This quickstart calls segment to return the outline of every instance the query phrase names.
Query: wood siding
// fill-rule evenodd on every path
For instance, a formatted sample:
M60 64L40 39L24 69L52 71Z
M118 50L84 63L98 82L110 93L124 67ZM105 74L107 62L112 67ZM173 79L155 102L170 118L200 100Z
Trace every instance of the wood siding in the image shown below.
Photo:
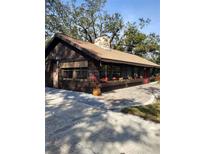
M62 60L65 61L65 60L68 61L76 61L85 60L84 56L83 56L67 46L63 43L61 42L60 41L50 53L48 57L48 59Z
M89 81L89 77L93 74L95 74L99 77L99 65L97 61L91 58L80 53L78 50L67 45L62 42L59 42L51 51L46 59L46 86L53 87L57 87L56 81L54 86L53 77L54 66L57 62L58 64L58 88L59 88L78 91L91 92L93 86L92 82ZM87 79L83 80L75 79L64 80L60 73L62 68L80 68L78 67L84 68L88 67L88 75Z
M78 61L76 62L64 62L60 63L60 68L81 68L88 67L88 61Z

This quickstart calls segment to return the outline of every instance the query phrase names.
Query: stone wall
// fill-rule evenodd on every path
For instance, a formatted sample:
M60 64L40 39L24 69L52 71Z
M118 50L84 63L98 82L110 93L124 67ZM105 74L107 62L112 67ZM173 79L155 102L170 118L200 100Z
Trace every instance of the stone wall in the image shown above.
M109 37L105 36L100 36L102 37L98 37L97 40L96 38L94 43L96 43L94 44L102 48L106 49L110 49L110 41Z

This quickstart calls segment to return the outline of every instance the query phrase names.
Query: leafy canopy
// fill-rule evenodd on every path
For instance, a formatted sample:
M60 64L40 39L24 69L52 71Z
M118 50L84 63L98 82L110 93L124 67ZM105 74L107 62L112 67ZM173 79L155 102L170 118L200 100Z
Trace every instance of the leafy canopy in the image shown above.
M124 51L133 54L139 55L144 57L157 63L159 63L159 52L160 48L159 41L159 36L154 33L148 34L148 35L142 32L142 29L150 24L151 20L149 19L139 18L138 25L136 22L132 23L130 22L126 23L124 22L121 14L116 12L117 13L110 14L103 10L107 0L85 0L81 4L77 4L75 0L46 0L45 11L45 36L48 41L54 33L59 32L63 33L77 39L92 42L93 44L94 40L100 36L106 35L110 37L110 47Z

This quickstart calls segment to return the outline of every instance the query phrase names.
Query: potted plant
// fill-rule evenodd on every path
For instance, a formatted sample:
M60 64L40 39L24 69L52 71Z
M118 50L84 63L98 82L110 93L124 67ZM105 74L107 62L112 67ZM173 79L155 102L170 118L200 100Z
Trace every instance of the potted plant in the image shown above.
M93 88L92 94L95 96L100 96L101 94L101 90L98 84L96 84Z
M99 86L99 84L97 78L95 74L91 74L90 76L90 80L92 84L93 89L92 90L92 94L95 96L100 96L101 94L101 90Z
M159 82L157 83L160 83L160 76L161 75L157 74L155 80Z

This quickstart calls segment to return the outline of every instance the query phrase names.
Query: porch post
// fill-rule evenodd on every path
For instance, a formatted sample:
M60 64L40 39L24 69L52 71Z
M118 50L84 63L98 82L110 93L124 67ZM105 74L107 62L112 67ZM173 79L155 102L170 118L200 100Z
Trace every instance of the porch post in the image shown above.
M58 76L59 72L58 65L58 60L53 66L53 87L58 88Z
M144 84L147 84L149 82L148 79L148 68L144 68L144 77L143 75L144 80Z
M107 67L109 66L105 65L105 79L107 82L108 78L108 71L107 73L108 69Z

